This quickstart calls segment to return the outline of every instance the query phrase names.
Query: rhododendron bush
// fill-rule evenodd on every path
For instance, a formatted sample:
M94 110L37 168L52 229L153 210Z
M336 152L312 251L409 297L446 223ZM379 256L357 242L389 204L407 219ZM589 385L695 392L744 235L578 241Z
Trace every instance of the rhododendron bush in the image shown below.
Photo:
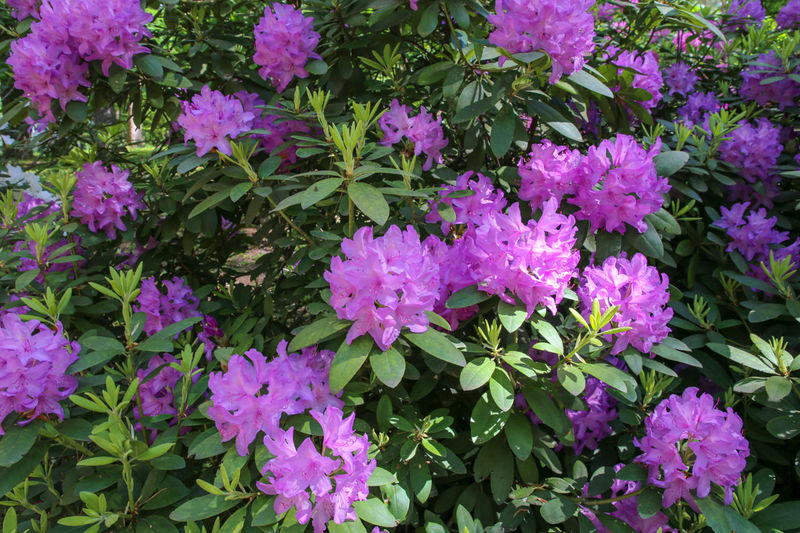
M793 0L654 1L650 0L324 0L284 3L171 0L7 0L1 9L0 174L0 498L3 532L426 532L788 532L800 529L800 221L800 2Z

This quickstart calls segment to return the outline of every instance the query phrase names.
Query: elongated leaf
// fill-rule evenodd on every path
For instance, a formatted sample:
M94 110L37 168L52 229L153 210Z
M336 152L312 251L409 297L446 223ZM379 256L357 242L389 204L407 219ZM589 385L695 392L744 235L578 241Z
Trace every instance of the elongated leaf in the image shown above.
M600 95L609 98L613 98L613 94L607 85L606 85L592 74L584 70L580 70L568 76L568 79L574 83Z
M169 514L169 518L174 521L183 522L203 520L220 514L240 503L236 500L225 500L225 496L220 496L208 494L191 500L182 504Z
M11 426L0 439L0 466L6 467L14 464L22 459L35 443L42 424L42 420L36 420L24 426Z
M353 182L348 187L348 194L358 209L377 224L382 225L388 220L389 214L389 206L381 192L374 187L366 183L360 182Z
M300 330L294 338L289 344L288 351L293 352L317 343L321 340L342 330L349 326L351 322L337 319L335 316L325 316Z
M769 374L775 374L774 369L761 360L759 357L738 348L719 343L708 343L707 347L717 353L738 363L753 369Z
M404 337L427 353L435 357L459 366L465 366L466 361L462 353L441 333L430 328L423 333L405 333Z
M487 357L479 357L468 362L461 372L460 377L460 384L462 389L467 391L476 389L486 384L490 379L496 367L495 361Z
M151 352L171 352L173 348L173 341L175 336L202 320L202 317L191 317L170 325L164 328L136 346L136 350Z
M327 197L331 194L336 191L343 181L343 178L326 178L311 185L302 195L300 204L303 209L305 209L313 205Z
M377 526L384 527L394 527L398 521L384 502L376 498L370 498L366 500L354 502L353 506L359 518L364 521Z
M329 383L332 392L337 393L351 380L363 365L366 360L373 345L373 341L371 336L366 335L356 339L349 345L343 340L331 364Z
M470 307L486 300L492 297L492 295L479 290L477 285L472 285L457 291L450 296L445 303L445 307L448 309L457 309Z
M383 352L376 351L370 355L370 366L375 373L379 380L389 387L392 388L396 387L402 379L405 372L406 365L405 360L402 354L392 347L389 347L389 349Z

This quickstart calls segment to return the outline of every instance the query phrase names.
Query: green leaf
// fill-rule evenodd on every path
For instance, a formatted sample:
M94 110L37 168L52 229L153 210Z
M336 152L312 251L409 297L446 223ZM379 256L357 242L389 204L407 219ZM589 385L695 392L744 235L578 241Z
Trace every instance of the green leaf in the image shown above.
M82 348L87 348L92 350L106 352L115 355L120 354L125 352L125 348L117 339L110 337L91 336L81 339L81 343Z
M358 517L362 520L371 524L382 527L393 527L397 525L398 521L390 511L384 502L376 498L370 498L366 500L354 502L353 505Z
M586 382L583 373L577 368L571 365L560 365L557 370L557 375L559 383L571 394L574 396L578 396L584 391Z
M16 278L15 283L15 287L17 290L21 290L28 286L40 273L40 271L37 267L36 269L26 271L21 274Z
M706 519L707 523L715 533L761 533L761 530L740 515L730 506L721 505L710 497L704 498L695 498L695 502L703 515Z
M800 413L790 413L792 414L783 415L772 418L767 422L766 427L770 434L781 440L788 440L800 434Z
M253 186L252 182L243 182L238 184L231 189L230 188L229 195L230 199L235 203L251 190Z
M197 316L181 320L162 329L141 343L136 346L136 350L150 352L171 352L173 349L173 341L175 336L202 320L202 318Z
M652 224L649 224L645 233L640 233L632 231L627 231L623 239L625 243L632 246L644 254L648 257L658 259L663 258L664 251L663 244L660 236Z
M800 501L790 501L772 504L765 510L758 512L752 519L752 523L758 527L763 531L782 530L790 530L797 529L800 525Z
M533 437L530 420L523 414L515 412L511 414L504 428L507 441L511 450L517 458L523 461L529 457L533 447Z
M785 304L771 303L760 303L748 313L748 320L752 323L757 323L769 321L782 315L786 310Z
M301 197L301 201L300 205L304 210L327 197L331 194L336 191L343 181L343 178L327 178L314 183L305 190Z
M219 431L214 426L194 438L188 448L187 457L193 457L198 460L220 455L226 451L226 446L222 443Z
M671 176L683 168L688 161L690 157L688 153L680 151L666 151L655 156L653 160L658 174L660 176L667 177Z
M651 488L647 488L644 492L639 495L637 505L638 513L641 518L647 519L659 513L662 509L662 498L659 492Z
M87 118L88 110L87 106L85 102L74 101L70 101L66 106L65 110L70 119L77 123L83 122Z
M531 321L532 326L544 337L547 342L558 349L556 353L560 355L563 354L563 345L560 334L557 331L552 325L543 319L537 318Z
M432 484L430 469L427 463L417 455L409 464L409 477L412 490L420 503L425 503L430 495Z
M358 209L377 224L382 225L387 221L390 213L389 206L382 194L378 189L366 183L360 182L353 182L348 187L348 194Z
M735 347L720 343L709 343L705 346L719 354L738 363L753 369L769 374L775 374L775 370L760 359L760 358L750 353Z
M418 25L417 29L420 36L425 37L432 33L436 28L438 23L439 7L439 2L431 2L423 12Z
M578 85L607 98L613 98L613 94L607 85L606 85L592 74L584 70L580 70L567 77L572 82Z
M512 333L519 329L527 318L527 310L525 305L520 304L513 306L504 301L501 300L498 306L498 315L501 323L508 332Z
M489 380L496 367L495 361L487 357L479 357L468 362L462 370L460 374L460 385L463 390L467 391L476 389L486 384Z
M328 70L328 65L322 60L317 59L308 62L305 66L305 70L311 74L318 75L324 75Z
M388 471L380 467L376 467L372 473L367 481L367 485L371 487L388 485L397 481L395 475Z
M487 393L484 393L478 401L472 411L470 419L470 431L473 444L482 444L489 441L501 431L510 415L511 411L502 411L489 401Z
M137 54L134 58L134 64L145 74L153 78L161 79L164 74L163 65L153 54Z
M516 124L516 118L513 107L509 104L503 106L495 118L491 129L490 144L492 151L498 158L504 156L511 146L514 136Z
M564 409L558 407L546 392L541 389L538 384L531 383L523 389L523 394L530 408L545 424L553 429L560 434L566 433L571 427L570 423L566 416Z
M631 393L635 391L637 385L635 379L630 375L608 364L602 363L578 363L576 366L582 371L591 375L615 389L624 393Z
M538 100L530 99L527 104L529 113L533 115L539 116L542 121L554 130L569 139L578 142L582 142L582 137L580 132L573 122L566 118L554 108L547 104Z
M494 296L479 290L477 285L471 285L457 291L450 296L445 303L445 307L448 309L456 309L467 308L489 299Z
M239 500L226 500L224 496L220 496L209 494L192 499L180 505L170 513L169 519L180 522L197 521L216 516L222 513L238 504Z
M230 197L232 190L226 187L225 189L221 190L206 198L193 208L188 217L190 219L215 206Z
M28 476L41 462L50 444L43 442L39 442L30 449L21 460L6 468L0 468L0 497L4 496L19 484L23 482Z
M36 441L42 424L42 420L35 420L32 422L23 426L14 425L6 431L4 436L0 437L0 466L7 467L19 462L32 447Z
M553 525L562 523L575 514L578 509L577 503L563 497L557 495L554 499L547 501L540 509L542 517L546 522Z
M462 353L441 333L435 330L428 328L424 333L405 333L404 337L409 341L430 355L458 366L465 366L466 361Z
M392 347L384 352L373 352L370 356L370 364L372 369L380 381L391 388L395 388L401 381L405 372L406 364L405 360L402 354Z
M334 316L330 315L319 319L311 324L301 329L288 345L288 352L295 352L303 348L316 344L323 339L332 335L351 325L350 321L340 320Z
M765 388L770 401L777 402L781 400L790 394L792 390L792 383L789 378L787 378L780 376L771 376L766 381Z
M6 512L6 515L3 521L3 533L17 533L17 525L18 525L16 512L13 507L9 507Z
M495 369L489 382L489 389L491 398L502 411L508 411L513 406L514 400L514 386L507 371L499 367Z
M348 345L345 339L343 340L331 364L329 382L330 388L333 393L337 393L344 388L361 368L366 360L373 345L372 336L365 335L355 339Z

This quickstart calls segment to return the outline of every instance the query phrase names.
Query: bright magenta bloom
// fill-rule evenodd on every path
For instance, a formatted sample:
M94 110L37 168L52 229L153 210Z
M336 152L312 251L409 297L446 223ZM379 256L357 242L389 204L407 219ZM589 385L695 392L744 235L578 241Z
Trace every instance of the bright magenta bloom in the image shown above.
M601 312L614 305L620 306L613 320L621 327L630 327L630 330L615 334L616 341L610 354L617 355L630 345L645 353L649 353L653 345L662 341L669 333L671 329L667 326L674 313L667 305L669 298L669 280L666 274L660 274L656 268L648 265L644 255L637 253L630 261L624 256L607 258L601 267L588 267L584 269L582 281L578 292L584 312L590 312L594 300L599 300Z
M695 85L698 80L698 76L690 69L689 65L683 62L677 62L666 68L664 72L665 76L665 81L669 89L669 95L678 94L685 97L692 93Z
M576 181L583 160L579 150L571 150L565 146L554 145L547 139L538 144L533 145L528 160L521 159L518 164L518 168L521 179L521 184L519 190L519 199L530 201L532 207L536 209L542 206L546 200L554 197L559 204L565 195L575 193Z
M421 244L416 230L410 226L404 231L393 224L382 237L373 238L372 227L366 226L357 230L352 239L343 239L342 250L346 258L332 257L330 271L324 272L324 278L329 282L332 293L330 304L335 310L339 318L355 321L346 336L347 343L368 332L384 352L398 337L402 328L406 327L414 333L427 331L429 320L424 311L432 311L438 295L439 283L439 267L431 255Z
M794 104L800 94L800 83L788 77L791 73L785 69L782 61L772 49L766 53L759 54L756 64L749 65L742 75L742 84L740 92L743 98L757 102L761 106L766 106L773 102L782 110ZM775 78L783 76L782 80L764 84L761 82L770 78Z
M432 202L425 220L430 223L441 222L441 229L445 235L449 233L452 225L479 224L485 216L501 211L507 204L503 192L494 188L490 179L479 173L469 171L457 177L456 185L446 185L442 187L441 200ZM446 204L453 208L456 215L454 223L443 220L437 209L440 203ZM471 195L453 198L447 196L457 191L471 191Z
M634 443L644 453L635 460L648 467L648 483L665 489L662 504L666 509L682 498L694 507L692 490L700 498L708 496L712 483L725 488L725 504L732 503L733 489L739 482L749 451L749 444L742 434L742 419L730 408L725 412L715 408L714 398L705 392L699 396L697 387L688 387L681 396L672 395L660 403L645 421L646 435L640 440L634 437Z
M181 102L182 113L177 120L179 126L184 129L186 141L191 140L195 141L198 158L215 149L229 156L233 154L230 142L241 134L251 129L252 122L255 117L253 113L245 111L240 100L234 96L225 95L219 91L213 90L207 85L202 88L201 93L193 96L190 102L185 101Z
M765 180L775 166L783 149L783 145L780 141L780 129L772 124L768 119L763 117L756 121L755 125L745 121L741 122L739 127L730 134L731 139L722 142L720 146L720 159L742 170L739 174L751 183Z
M603 58L607 60L613 58L612 63L619 67L620 75L625 68L632 70L634 75L631 87L638 89L642 89L648 92L653 98L637 102L648 111L656 107L662 98L661 89L663 85L663 80L657 54L651 50L642 54L625 50L618 54L619 50L616 46L609 46Z
M568 75L582 69L585 62L585 56L594 50L594 18L590 10L594 4L594 0L574 0L566 2L561 0L496 0L495 8L496 14L489 15L488 21L497 27L489 36L490 43L504 48L513 54L544 50L552 59L552 71L549 80L551 84L558 82L564 74ZM501 67L506 58L500 57Z
M444 162L441 152L448 144L448 140L444 138L444 134L441 125L442 121L441 116L434 121L433 115L422 106L419 114L413 117L409 117L409 108L394 99L390 106L390 110L379 118L379 124L384 134L381 144L389 146L401 141L404 136L413 144L413 150L416 155L424 154L428 156L422 167L423 170L429 170L434 160L439 163Z
M116 230L124 231L127 229L122 219L127 211L135 221L139 210L146 207L141 200L142 194L137 194L128 178L130 171L121 169L112 164L109 172L100 161L84 164L83 170L76 173L77 181L75 189L71 215L81 220L93 232L103 231L111 239L116 238Z
M256 64L261 66L258 73L265 79L270 79L278 92L282 92L288 85L294 76L305 79L308 75L305 66L309 58L320 58L313 50L319 41L321 35L313 30L313 17L305 17L301 10L287 4L273 3L265 8L264 15L255 27L255 52L253 59Z
M147 335L151 335L172 324L185 319L202 315L198 310L199 301L183 278L173 277L172 281L165 280L161 283L166 289L166 294L162 293L160 289L156 284L154 276L142 280L141 291L136 301L138 305L133 306L134 312L144 312L146 316L144 331Z
M777 16L774 18L778 27L786 29L792 29L800 26L800 0L789 0L781 9Z
M59 321L55 332L37 320L23 322L17 314L2 312L0 316L0 435L4 435L1 422L13 411L25 418L20 424L28 423L40 415L54 414L63 421L64 411L58 402L65 399L77 389L78 383L76 378L66 374L67 367L77 360L81 347L76 341L71 343L64 337L62 325Z

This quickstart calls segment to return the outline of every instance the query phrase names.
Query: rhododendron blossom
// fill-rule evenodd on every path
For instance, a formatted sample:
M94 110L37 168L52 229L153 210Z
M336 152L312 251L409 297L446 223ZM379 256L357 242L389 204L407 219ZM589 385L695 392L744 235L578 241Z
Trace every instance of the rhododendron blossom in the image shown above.
M583 160L579 150L571 150L567 147L552 144L549 140L545 140L532 146L528 161L522 158L518 164L518 170L521 178L521 182L518 195L520 199L530 201L533 208L540 208L549 198L554 198L560 203L563 197L568 194L574 194L576 187L576 178Z
M448 140L444 138L444 134L441 125L442 121L441 117L435 120L432 114L428 112L423 105L420 109L420 113L413 117L409 117L409 108L394 99L391 103L390 110L380 117L379 124L384 135L380 143L386 146L390 146L399 142L405 137L412 143L415 156L421 154L428 155L422 167L424 171L430 169L434 161L442 164L443 160L441 152L448 144Z
M576 410L566 409L566 414L572 425L575 439L574 446L576 456L585 449L596 450L600 441L613 433L610 423L617 418L616 401L606 390L606 384L591 376L586 379L585 389L581 396L586 403L588 410Z
M72 236L73 241L62 239L45 246L37 261L37 247L35 241L18 241L14 246L14 252L28 252L31 256L21 255L19 268L20 272L39 270L39 274L34 279L40 283L44 281L44 275L52 273L73 271L73 262L69 261L54 262L55 260L72 255L80 255L83 251L80 245L80 237Z
M282 513L294 507L296 520L303 525L311 519L314 533L322 533L331 519L338 524L358 519L353 506L353 502L366 500L369 493L367 481L376 467L376 461L367 457L369 441L366 435L357 436L352 428L355 413L344 419L341 409L330 405L324 412L312 409L311 414L323 427L323 443L325 455L318 451L311 438L307 438L296 448L294 440L294 427L284 432L280 430L264 437L264 444L273 456L263 467L262 474L267 478L267 482L258 482L257 487L264 493L276 496L274 507L276 513ZM315 497L312 504L311 493Z
M619 67L619 74L623 73L623 69L630 69L634 74L631 87L644 90L651 95L650 99L637 101L644 109L651 110L656 107L662 98L661 89L663 85L663 79L660 68L657 54L652 51L642 53L627 51L620 51L616 46L609 46L604 56L604 60L611 60L613 64Z
M495 7L496 14L488 15L488 22L497 27L489 36L490 43L504 48L513 54L542 50L552 58L552 71L549 80L551 84L557 83L564 74L569 75L582 69L585 62L585 56L594 51L594 18L590 10L594 4L594 0L574 0L567 2L560 0L496 0ZM501 56L498 63L502 66L506 58Z
M766 117L756 120L755 126L749 122L743 121L738 128L729 134L730 140L723 141L720 146L720 159L742 170L739 174L751 183L766 179L777 162L783 148L780 139L780 129L772 124Z
M660 152L661 144L660 140L647 152L633 137L621 134L614 140L604 140L598 145L590 148L584 160L576 189L576 196L567 201L581 208L575 213L576 218L590 221L592 231L602 228L609 232L625 233L627 223L643 233L648 229L644 216L659 211L663 203L663 194L671 189L667 179L658 176L653 159Z
M84 164L83 170L76 173L76 183L71 215L77 218L89 227L90 231L95 232L103 231L111 239L116 238L116 230L126 231L127 227L121 220L127 211L136 221L137 211L146 207L141 200L142 195L135 192L132 184L128 179L129 171L120 169L115 165L111 165L109 172L100 161Z
M789 0L781 9L775 18L776 23L779 28L790 29L797 28L800 24L800 0Z
M143 329L147 335L152 335L170 325L188 318L202 316L198 309L199 301L183 278L175 277L171 280L165 280L161 283L166 289L166 294L162 293L160 289L156 284L154 276L142 280L142 286L133 309L136 312L145 312L146 320Z
M670 331L668 324L673 315L673 310L667 307L669 300L669 280L666 274L660 274L656 268L648 265L644 255L637 253L629 260L624 256L607 258L600 267L590 266L584 269L582 282L577 292L585 313L590 312L594 301L599 301L601 313L613 306L620 306L613 319L618 327L628 327L632 329L614 335L616 339L611 354L616 355L631 345L644 353L649 353L653 345L659 343L667 337Z
M320 59L314 51L321 35L313 30L314 17L305 17L301 10L289 5L276 2L266 7L263 16L254 28L255 46L254 62L261 67L258 73L265 79L270 79L278 92L282 92L295 76L303 79L309 76L304 66L310 58Z
M759 0L732 0L727 11L727 20L723 27L729 31L740 30L744 30L748 25L762 22L766 15L766 11Z
M692 127L698 124L704 124L707 119L709 114L719 112L721 108L720 102L712 92L697 92L689 95L686 104L677 110L678 115L682 118L686 126Z
M688 64L681 62L677 62L666 68L664 72L666 85L668 86L670 95L678 94L685 97L692 93L695 85L698 81L698 77L691 69Z
M761 106L765 106L774 103L781 109L792 106L800 95L800 84L788 76L792 73L786 71L782 61L772 49L766 53L760 54L756 62L748 66L746 70L742 72L742 85L740 91L742 97L749 100L753 100ZM776 81L763 82L769 78L783 78Z
M277 357L270 361L261 353L253 349L247 351L244 356L236 354L231 357L225 372L211 372L209 379L212 405L208 410L208 416L214 421L223 441L235 438L237 452L242 456L247 455L249 446L260 431L273 436L280 434L279 424L283 414L290 415L302 413L310 409L323 409L328 405L340 407L344 404L330 393L328 382L329 367L334 355L332 351L324 350L318 351L316 347L304 348L300 354L287 354L288 343L284 340L277 347Z
M311 134L311 129L304 121L289 119L280 115L265 113L263 106L267 105L257 94L240 91L234 94L242 103L244 112L252 114L254 118L248 127L253 130L265 130L270 133L252 133L250 138L259 139L266 152L270 153L287 142L292 134ZM292 141L288 146L284 146L279 155L287 163L295 163L297 159L297 145Z
M422 245L415 229L411 225L404 231L394 225L389 228L384 236L373 238L372 227L365 226L357 230L352 239L344 239L341 246L346 258L332 257L330 269L323 274L332 291L330 303L339 318L355 321L346 336L347 344L368 332L384 352L398 337L402 328L406 327L414 333L427 331L429 320L424 311L432 311L438 295L439 283L439 267L430 254Z
M134 407L134 417L138 420L143 416L152 417L162 415L178 415L174 400L174 388L183 375L169 364L178 362L171 354L154 355L148 362L146 368L137 370L137 377L141 380L137 393L142 405L140 412L138 401ZM151 374L160 368L150 379L145 379ZM174 418L170 423L175 423ZM199 374L195 377L199 378Z
M240 100L234 96L226 95L205 85L199 94L194 95L190 101L181 101L181 107L182 111L177 120L178 125L183 128L186 141L193 140L196 145L196 152L198 157L205 155L214 149L229 156L233 154L230 141L250 129L255 116L253 113L245 111Z
M778 217L767 217L766 209L762 208L748 211L750 204L749 202L733 204L730 208L720 207L722 217L711 225L724 229L731 239L726 249L727 252L738 251L749 261L768 261L771 247L784 242L789 238L789 232L774 230Z
M38 0L6 0L7 4L12 10L12 14L17 20L22 20L30 16L38 17L38 8L40 1Z
M57 322L55 331L36 320L24 321L15 313L0 313L0 435L4 435L2 421L14 411L23 417L19 424L25 424L41 415L53 414L63 421L64 412L59 402L68 398L78 388L78 380L74 377L66 374L67 368L77 360L81 347L77 342L71 342L64 336L62 324Z
M432 203L425 221L431 223L441 222L441 229L444 234L450 233L451 225L478 224L487 215L501 211L507 204L503 192L494 188L490 179L479 173L469 171L457 177L455 185L442 186L441 199ZM441 204L449 205L455 213L455 220L450 222L443 219L438 210ZM467 196L447 197L457 191L469 191L473 193Z
M695 508L692 491L700 498L708 497L712 483L725 488L725 504L729 505L733 499L733 489L739 482L749 451L749 444L742 434L742 419L729 407L725 412L715 408L715 400L710 394L704 393L699 396L697 387L689 387L679 396L674 394L662 401L645 421L646 434L642 439L634 438L634 443L644 453L635 460L648 468L648 483L665 489L662 504L666 509L682 498Z

